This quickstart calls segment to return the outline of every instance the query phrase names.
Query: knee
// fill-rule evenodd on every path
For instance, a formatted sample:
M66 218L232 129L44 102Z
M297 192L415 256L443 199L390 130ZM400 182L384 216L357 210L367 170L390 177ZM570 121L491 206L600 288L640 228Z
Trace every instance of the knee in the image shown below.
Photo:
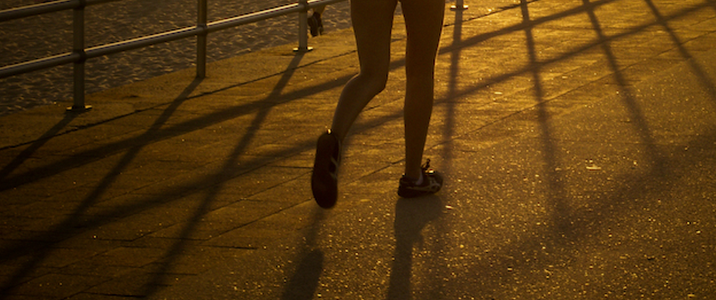
M374 94L376 95L383 91L386 87L387 85L387 74L386 76L379 79L376 79L374 83L373 90Z
M388 79L388 72L374 73L362 72L359 76L363 85L367 92L374 96L378 94L383 91L386 87Z

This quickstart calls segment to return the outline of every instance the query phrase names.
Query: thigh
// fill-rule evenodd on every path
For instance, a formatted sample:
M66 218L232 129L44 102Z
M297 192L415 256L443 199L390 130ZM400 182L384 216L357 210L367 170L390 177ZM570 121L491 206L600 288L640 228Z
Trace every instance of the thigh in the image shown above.
M395 10L397 4L397 0L351 0L351 16L359 59L361 67L361 73L368 74L383 75L387 76L389 70L390 58L390 47L393 18Z
M443 25L445 5L445 0L402 0L401 4L406 26L408 39L407 40L406 67L433 67Z

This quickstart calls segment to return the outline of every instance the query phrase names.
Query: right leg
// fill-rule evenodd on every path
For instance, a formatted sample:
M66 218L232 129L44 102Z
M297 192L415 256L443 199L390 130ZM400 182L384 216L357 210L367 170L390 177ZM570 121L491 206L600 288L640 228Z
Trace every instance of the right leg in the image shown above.
M370 100L384 89L388 78L390 59L390 50L391 32L397 0L351 0L351 16L360 66L360 73L349 81L344 88L335 111L331 129L341 143L344 140L350 128L360 113Z
M314 7L312 15L308 17L308 24L310 28L311 35L315 37L319 35L322 35L324 30L321 16L326 7L325 4L324 6Z
M402 7L406 25L407 37L406 60L406 92L404 112L406 154L405 173L408 177L416 179L420 178L422 157L432 111L434 92L434 78L435 62L443 24L445 0L402 0Z
M429 159L424 168L420 166L432 111L434 92L434 79L435 61L442 29L445 0L402 0L402 7L405 20L407 35L406 60L406 91L404 111L405 135L405 176L401 179L398 194L402 197L415 197L435 193L442 188L442 177L437 173L429 169Z

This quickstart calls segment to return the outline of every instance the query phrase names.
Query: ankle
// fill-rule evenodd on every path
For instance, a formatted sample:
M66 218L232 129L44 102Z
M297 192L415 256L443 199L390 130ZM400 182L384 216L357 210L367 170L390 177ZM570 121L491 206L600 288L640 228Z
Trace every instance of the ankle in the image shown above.
M423 173L420 173L419 179L415 181L414 180L415 185L419 186L422 185L425 179Z
M408 181L414 185L422 185L425 179L423 174L421 173L419 173L419 175L415 177L408 176L407 174L403 176L408 180Z

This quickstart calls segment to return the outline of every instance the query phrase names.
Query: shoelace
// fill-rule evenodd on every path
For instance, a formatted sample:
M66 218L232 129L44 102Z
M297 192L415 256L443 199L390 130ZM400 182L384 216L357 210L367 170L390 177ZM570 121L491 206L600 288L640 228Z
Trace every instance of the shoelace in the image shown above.
M430 166L430 159L427 159L426 162L421 168L423 172L424 173L429 170Z

